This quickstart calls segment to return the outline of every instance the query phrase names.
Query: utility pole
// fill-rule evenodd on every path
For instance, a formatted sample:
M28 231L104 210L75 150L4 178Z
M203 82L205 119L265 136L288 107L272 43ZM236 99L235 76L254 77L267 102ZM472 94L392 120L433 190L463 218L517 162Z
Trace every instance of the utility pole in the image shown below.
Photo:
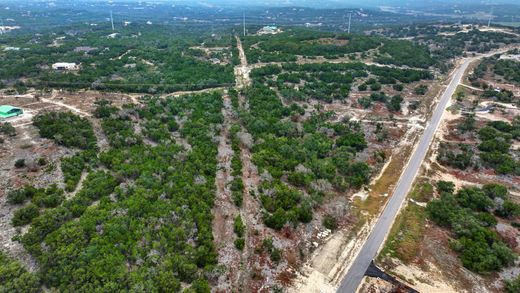
M243 34L245 38L246 35L245 20L245 12L243 12Z
M352 13L349 13L349 14L348 29L347 31L349 35L350 34L351 24L351 19Z
M490 26L494 11L494 7L492 5L490 17L489 18L487 27L489 28Z
M114 31L115 30L114 26L113 17L112 11L110 11L110 15L112 30Z

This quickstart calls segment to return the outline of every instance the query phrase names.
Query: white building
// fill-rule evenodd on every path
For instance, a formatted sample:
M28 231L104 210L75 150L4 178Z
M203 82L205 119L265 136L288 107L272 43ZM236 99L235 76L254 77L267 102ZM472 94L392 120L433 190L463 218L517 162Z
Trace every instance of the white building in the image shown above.
M260 29L257 33L258 35L271 34L276 34L282 32L278 27L274 26L264 26L264 27Z
M55 70L74 70L78 69L78 65L75 63L58 62L53 64L52 67Z

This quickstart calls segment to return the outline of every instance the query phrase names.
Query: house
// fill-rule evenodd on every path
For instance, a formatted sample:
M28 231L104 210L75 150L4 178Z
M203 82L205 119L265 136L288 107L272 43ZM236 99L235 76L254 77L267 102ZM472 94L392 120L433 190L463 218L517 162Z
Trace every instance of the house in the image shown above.
M69 63L63 62L53 63L52 68L55 70L74 70L78 69L78 65L75 64L77 63Z
M0 105L0 119L4 119L21 115L23 114L23 109L8 105Z
M105 37L113 39L117 37L119 34L120 33L113 33L108 35Z

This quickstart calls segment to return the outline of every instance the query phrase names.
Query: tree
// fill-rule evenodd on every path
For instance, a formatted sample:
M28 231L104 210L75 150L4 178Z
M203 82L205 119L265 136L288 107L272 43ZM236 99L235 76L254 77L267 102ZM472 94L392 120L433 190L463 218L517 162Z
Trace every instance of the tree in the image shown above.
M427 211L430 218L436 223L441 226L449 227L451 225L451 221L452 217L460 211L458 204L455 198L452 194L446 193L442 193L440 199L435 199L431 201L427 204Z
M69 147L76 147L82 149L94 149L96 146L96 138L91 123L85 118L80 117L70 112L48 112L35 116L33 119L33 125L37 127L41 136L45 138L54 139L56 143Z
M493 202L490 198L486 196L484 192L478 188L474 187L465 187L458 191L456 195L456 200L462 207L466 207L476 211L485 211L490 209L494 206Z
M382 86L381 84L376 82L377 83L374 83L370 85L370 89L373 91L377 91L381 90Z
M455 185L453 182L445 181L444 181L440 180L442 181L438 181L436 186L439 193L448 193L453 194L453 193L455 190Z
M399 112L401 109L401 103L403 100L403 99L400 95L396 95L392 97L389 103L387 103L387 107L389 111L395 112Z

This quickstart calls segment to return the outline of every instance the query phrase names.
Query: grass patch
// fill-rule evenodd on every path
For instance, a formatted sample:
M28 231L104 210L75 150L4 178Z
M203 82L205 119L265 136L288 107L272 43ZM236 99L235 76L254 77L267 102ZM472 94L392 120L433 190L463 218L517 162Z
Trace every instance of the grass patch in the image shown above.
M388 238L382 251L381 256L385 256L388 255L399 259L405 263L409 263L417 254L420 247L424 232L424 225L426 218L426 213L425 208L413 203L409 203L403 211L398 216L391 230ZM433 187L428 183L415 184L413 191L410 193L409 197L417 201L424 201L430 199L433 193Z
M410 198L416 201L421 202L427 202L431 200L433 196L434 191L434 187L431 184L427 183L419 183L415 185L413 191L409 194Z
M354 202L354 205L360 209L367 212L370 216L374 216L380 213L382 208L385 204L385 203L393 193L395 187L401 175L402 170L404 169L411 153L412 147L408 146L398 153L393 155L390 162L378 180L377 179L371 187L370 185L370 190L368 198L364 201L360 201L358 197ZM387 196L381 196L386 193L387 193Z

